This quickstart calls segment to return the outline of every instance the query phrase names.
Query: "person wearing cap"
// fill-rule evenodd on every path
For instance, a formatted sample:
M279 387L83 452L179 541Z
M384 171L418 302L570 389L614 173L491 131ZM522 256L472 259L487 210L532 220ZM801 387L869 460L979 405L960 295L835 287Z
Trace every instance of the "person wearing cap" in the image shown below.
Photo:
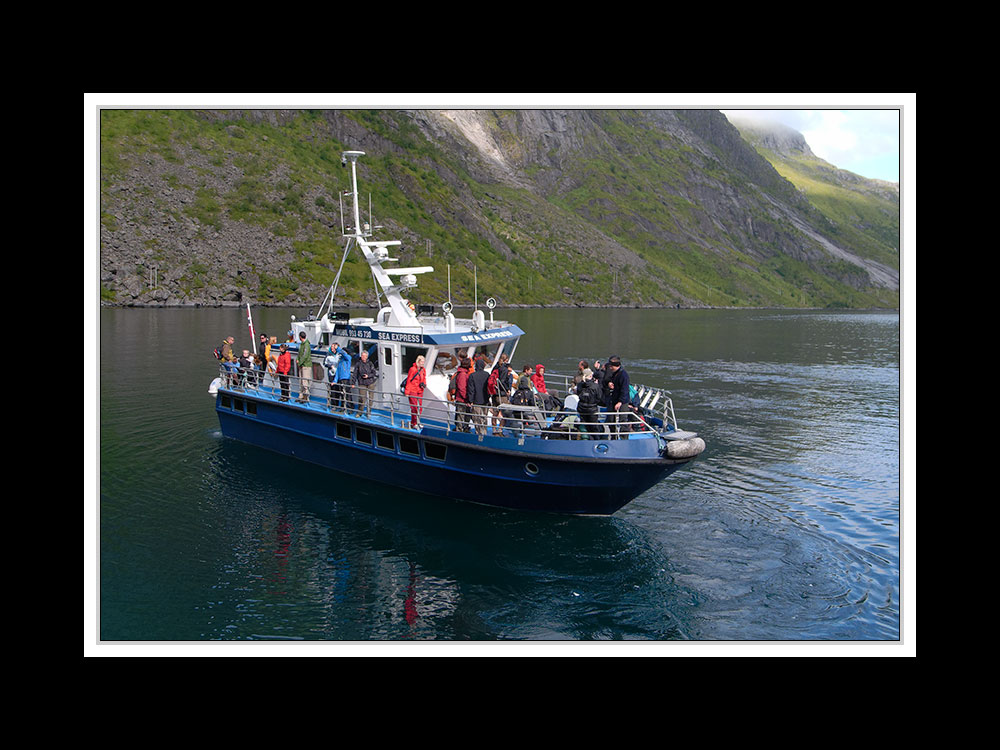
M628 409L630 384L628 373L622 366L621 359L617 355L610 358L607 363L609 374L606 380L607 396L606 406L608 410L607 422L612 433L611 438L618 439L621 433L627 431L627 427L619 426L630 420L630 413Z

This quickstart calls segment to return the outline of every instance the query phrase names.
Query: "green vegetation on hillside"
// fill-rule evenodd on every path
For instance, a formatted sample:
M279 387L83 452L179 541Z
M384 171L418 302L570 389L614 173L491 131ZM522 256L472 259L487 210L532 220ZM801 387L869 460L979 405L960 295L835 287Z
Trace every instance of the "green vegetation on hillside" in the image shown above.
M749 239L740 220L713 216L696 198L702 186L730 182L733 192L746 189L742 178L680 140L653 128L632 113L603 112L602 133L560 176L569 189L544 195L498 183L480 184L470 176L460 158L431 143L406 112L376 110L338 113L388 145L370 153L357 165L362 189L362 222L368 219L369 192L376 224L387 225L380 237L403 239L403 248L392 252L405 265L434 265L436 273L422 276L414 301L441 302L448 296L447 267L451 268L451 298L458 304L472 302L474 268L481 298L492 295L505 304L608 304L825 307L893 306L899 294L848 282L857 268L795 260L780 245L796 233L750 203L742 208L754 225L765 229ZM274 258L249 256L238 276L257 280L249 293L262 303L277 304L331 285L341 265L344 243L341 233L341 193L348 185L348 171L341 168L341 152L355 145L339 141L328 113L311 110L280 118L210 114L188 110L104 110L101 114L101 226L125 243L144 242L147 249L156 246L158 267L183 266L174 275L177 293L192 297L223 279L214 278L225 270L210 262L211 251L230 222L262 229L290 248L291 260L281 269L264 263ZM798 165L775 162L779 172L797 185L829 220L828 232L860 255L898 268L898 212L894 229L883 205L819 181ZM117 187L124 184L155 205L144 215L129 215L140 228L157 226L156 214L195 223L199 257L186 257L168 242L124 235ZM339 299L356 303L371 299L372 279L359 254L352 251L341 272ZM491 123L512 153L527 150L506 127L513 113L495 113ZM154 181L147 166L156 160L183 168ZM185 197L175 205L160 193L166 188ZM102 285L102 300L115 301L116 289ZM617 246L617 261L595 248ZM525 169L530 174L551 168L539 165Z

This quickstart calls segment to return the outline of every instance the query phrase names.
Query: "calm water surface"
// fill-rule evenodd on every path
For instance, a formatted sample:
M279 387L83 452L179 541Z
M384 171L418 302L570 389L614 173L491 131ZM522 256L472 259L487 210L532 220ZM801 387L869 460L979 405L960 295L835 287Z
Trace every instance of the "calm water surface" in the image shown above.
M100 311L99 467L97 632L102 641L583 641L610 640L791 642L896 641L900 638L900 322L897 314L848 312L511 310L501 315L527 331L515 355L516 364L544 362L550 371L571 372L579 359L620 354L633 380L670 389L681 427L698 431L709 445L705 454L609 518L575 518L507 512L411 494L341 475L222 438L207 388L216 371L210 351L228 334L250 347L244 309ZM283 336L290 309L254 311L257 331Z

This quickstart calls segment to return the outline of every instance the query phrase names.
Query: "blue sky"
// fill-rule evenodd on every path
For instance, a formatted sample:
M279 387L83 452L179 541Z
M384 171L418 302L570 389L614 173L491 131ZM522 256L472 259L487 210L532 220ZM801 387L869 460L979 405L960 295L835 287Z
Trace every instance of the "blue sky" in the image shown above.
M724 114L781 123L801 133L815 155L835 166L865 177L899 182L901 112L897 109L773 109L765 110L743 109L738 110L724 110Z

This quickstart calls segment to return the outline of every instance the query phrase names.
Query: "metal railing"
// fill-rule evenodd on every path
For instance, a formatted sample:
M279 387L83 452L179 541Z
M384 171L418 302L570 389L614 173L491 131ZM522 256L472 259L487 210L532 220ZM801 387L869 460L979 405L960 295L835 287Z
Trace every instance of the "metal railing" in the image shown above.
M308 404L330 412L387 421L395 427L419 429L424 426L443 428L448 432L476 433L481 436L539 437L549 439L627 439L634 436L659 435L659 430L647 421L652 412L646 407L618 412L602 409L591 415L565 409L556 400L546 401L541 394L533 394L531 404L512 404L504 397L498 405L477 405L441 400L426 396L418 398L347 383L333 383L323 379L273 373L223 364L220 368L221 389L252 394L261 399ZM657 389L643 389L636 398L641 405L643 398L655 406L665 394ZM303 380L307 382L307 397L303 397ZM668 395L666 401L672 418L672 406ZM676 423L671 419L669 425L676 428Z
M677 423L670 392L659 388L642 385L637 385L634 401L638 407L638 413L645 416L655 416L662 421L665 427L669 425L672 429L679 429ZM546 372L545 376L547 388L569 395L575 383L575 376Z

